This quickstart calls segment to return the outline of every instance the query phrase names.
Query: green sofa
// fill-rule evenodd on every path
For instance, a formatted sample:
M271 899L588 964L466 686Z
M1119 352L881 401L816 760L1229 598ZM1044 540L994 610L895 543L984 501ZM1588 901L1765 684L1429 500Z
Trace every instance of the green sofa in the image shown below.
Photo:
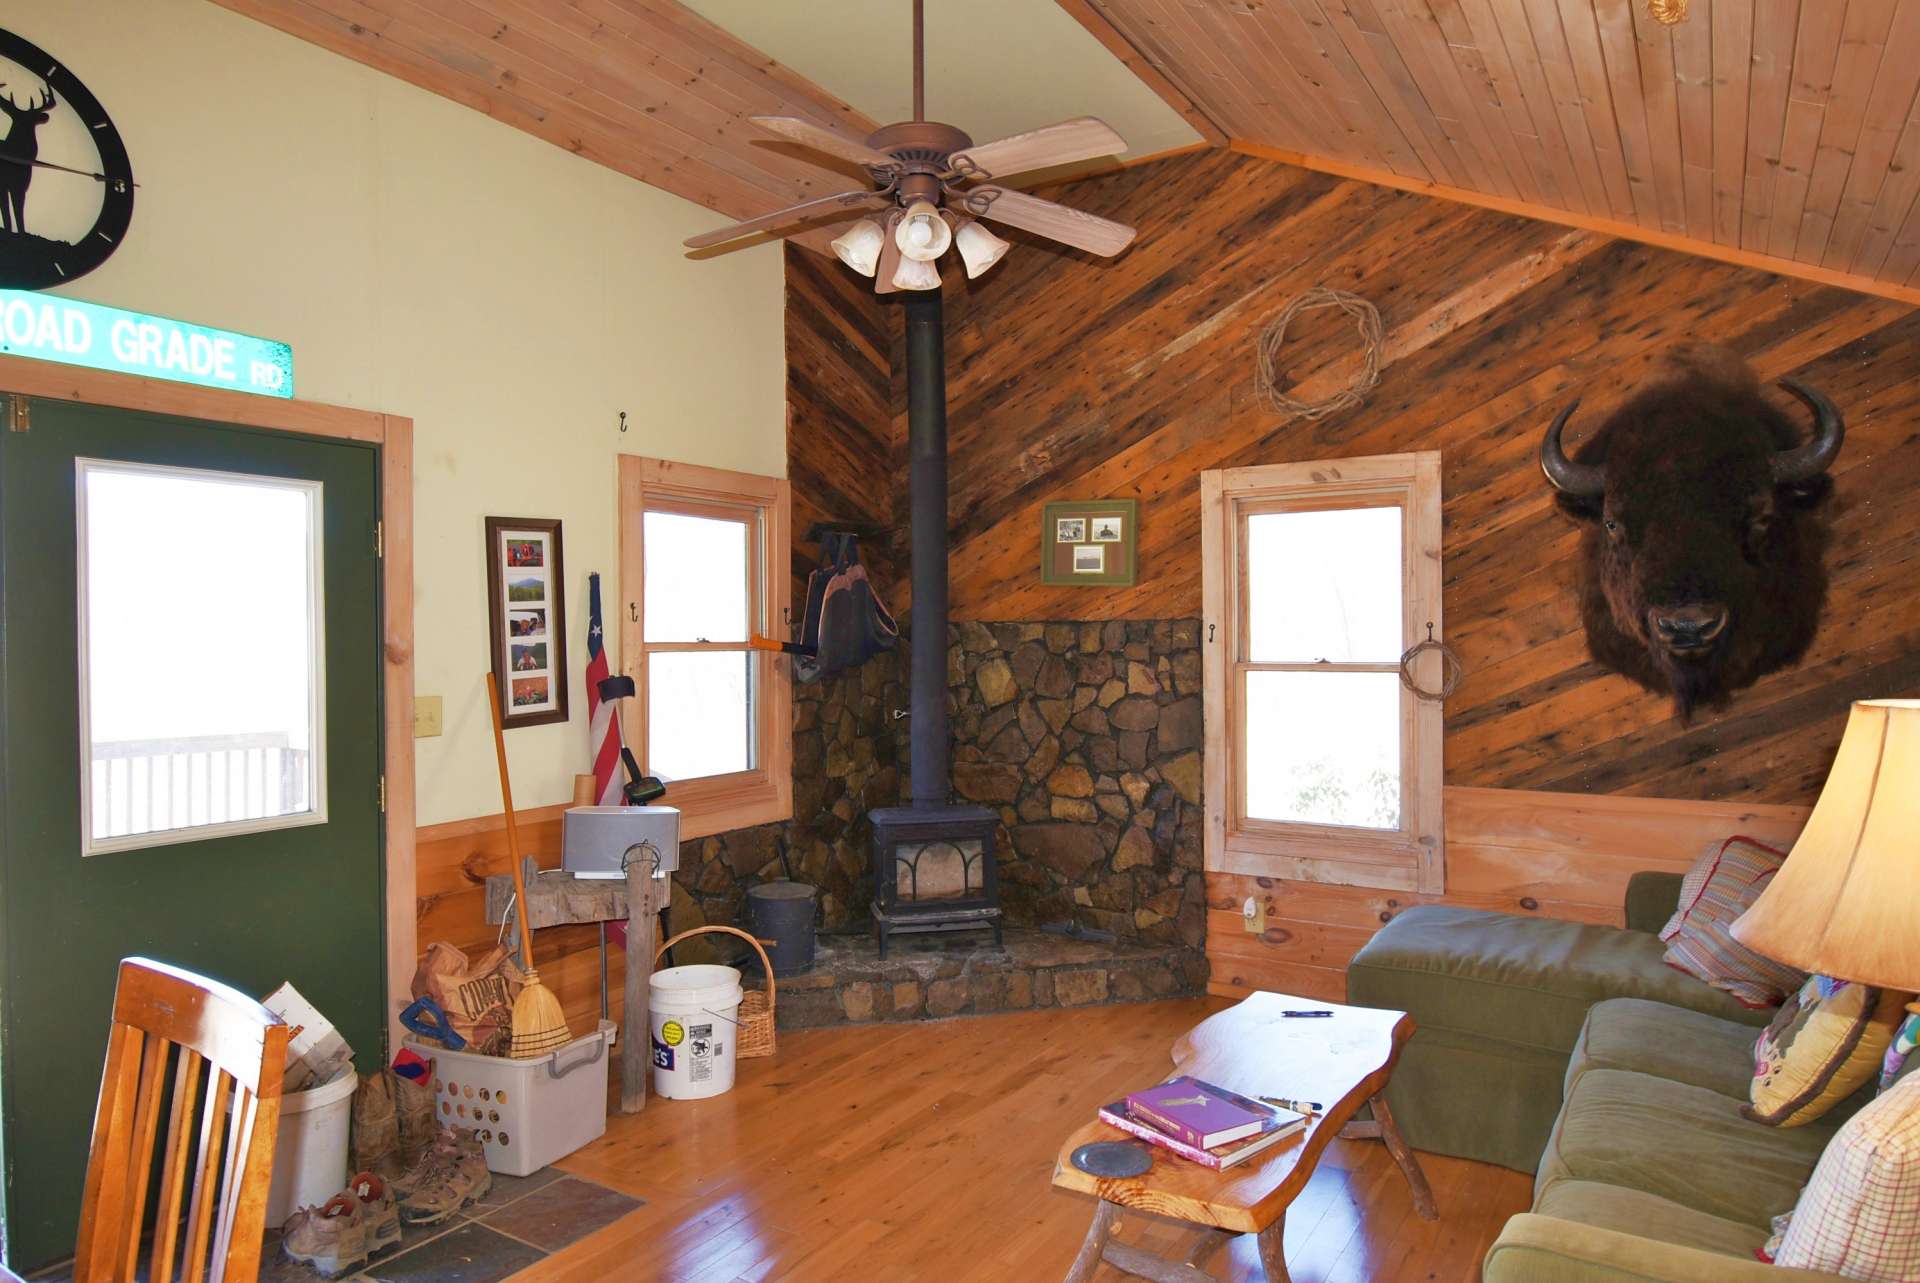
M1349 973L1349 1001L1410 1011L1417 1025L1387 1095L1413 1146L1536 1172L1533 1208L1510 1219L1483 1264L1484 1283L1794 1283L1840 1276L1764 1265L1754 1254L1769 1236L1771 1217L1793 1207L1829 1138L1871 1093L1872 1086L1819 1121L1797 1128L1774 1128L1744 1119L1757 1026L1769 1018L1663 964L1656 931L1677 898L1678 878L1644 874L1630 887L1626 929L1431 906L1408 909L1355 957Z

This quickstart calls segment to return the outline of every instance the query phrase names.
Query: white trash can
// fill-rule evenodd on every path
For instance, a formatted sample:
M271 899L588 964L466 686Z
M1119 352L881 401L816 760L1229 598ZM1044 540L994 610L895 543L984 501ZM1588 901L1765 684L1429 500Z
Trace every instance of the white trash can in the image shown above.
M266 1225L277 1230L298 1207L322 1205L346 1186L352 1099L359 1078L350 1065L332 1081L306 1090L282 1094L272 1177L266 1211Z
M738 1036L737 1015L743 996L740 971L730 966L690 965L670 968L652 974L650 985L651 1049L654 1093L666 1099L701 1099L725 1093L734 1085Z

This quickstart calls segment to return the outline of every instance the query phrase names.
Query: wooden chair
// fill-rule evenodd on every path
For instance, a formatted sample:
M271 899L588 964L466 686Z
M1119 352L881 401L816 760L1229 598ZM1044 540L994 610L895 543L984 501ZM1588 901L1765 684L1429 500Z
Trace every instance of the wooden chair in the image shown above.
M289 1032L282 1019L237 990L171 966L136 957L120 963L107 1056L96 1113L78 1232L73 1283L132 1283L136 1276L160 1113L170 1077L172 1090L147 1279L152 1283L172 1283L178 1253L181 1283L255 1283L259 1267ZM181 1215L191 1157L191 1194L184 1223ZM210 1064L213 1078L203 1097L200 1089ZM192 1118L196 1098L203 1099L196 1128Z

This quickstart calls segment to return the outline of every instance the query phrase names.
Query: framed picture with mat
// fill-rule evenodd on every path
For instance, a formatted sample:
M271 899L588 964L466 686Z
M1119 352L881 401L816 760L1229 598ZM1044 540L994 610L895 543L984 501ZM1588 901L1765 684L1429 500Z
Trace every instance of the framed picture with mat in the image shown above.
M1092 587L1133 585L1136 581L1138 548L1138 503L1133 498L1102 501L1051 502L1043 506L1041 533L1041 583L1051 585Z
M568 721L563 551L559 519L485 517L490 646L493 679L499 689L504 729Z

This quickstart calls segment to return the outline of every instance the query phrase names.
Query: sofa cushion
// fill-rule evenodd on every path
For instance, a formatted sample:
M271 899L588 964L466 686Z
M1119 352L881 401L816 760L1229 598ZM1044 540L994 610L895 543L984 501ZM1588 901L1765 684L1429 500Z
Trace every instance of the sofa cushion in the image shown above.
M1602 1068L1631 1071L1707 1089L1744 1103L1749 1096L1756 1031L1747 1024L1644 999L1620 998L1597 1003L1591 1010L1568 1068L1566 1083L1569 1094L1576 1077L1591 1069Z
M1566 1054L1575 1045L1588 1010L1598 1001L1619 996L1646 998L1752 1025L1765 1025L1771 1011L1758 1011L1662 962L1663 946L1655 935L1606 926L1435 905L1407 908L1378 932L1355 956L1348 968L1349 1002L1408 1011L1421 1029L1445 1028L1498 1041Z
M1538 1198L1561 1180L1587 1181L1638 1189L1703 1213L1753 1226L1765 1235L1772 1217L1792 1208L1836 1126L1826 1119L1795 1129L1772 1128L1741 1117L1741 1101L1708 1088L1618 1069L1588 1069L1572 1083L1535 1179Z
M1536 1213L1673 1244L1750 1259L1767 1238L1767 1231L1748 1224L1711 1215L1635 1188L1586 1181L1562 1180L1549 1187L1532 1210Z
M1821 1117L1869 1081L1878 1078L1886 1052L1905 1016L1910 994L1815 976L1787 1001L1757 1041L1748 1117L1774 1126L1797 1126Z

